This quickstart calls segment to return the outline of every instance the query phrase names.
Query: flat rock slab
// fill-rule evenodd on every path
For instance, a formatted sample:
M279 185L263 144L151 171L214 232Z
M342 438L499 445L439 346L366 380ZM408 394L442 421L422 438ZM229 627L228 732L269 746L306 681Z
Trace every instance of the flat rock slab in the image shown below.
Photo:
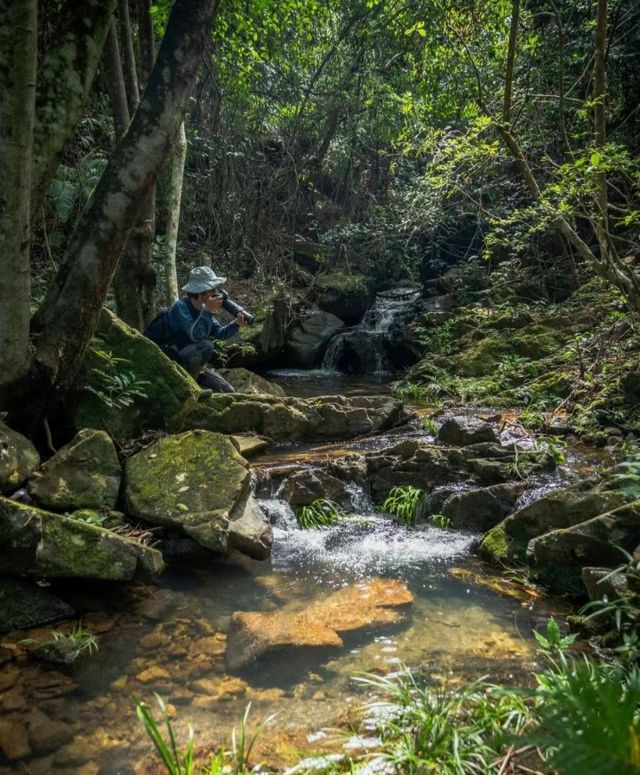
M257 659L287 648L340 647L344 643L339 633L352 632L366 628L394 624L403 620L404 612L400 609L413 601L413 596L405 584L398 580L375 578L337 591L327 597L312 604L304 611L286 608L272 612L237 612L231 615L225 659L227 670L238 671L248 666Z
M246 458L252 457L260 454L266 450L268 446L267 440L259 436L253 435L233 435L229 438L238 451L240 455Z

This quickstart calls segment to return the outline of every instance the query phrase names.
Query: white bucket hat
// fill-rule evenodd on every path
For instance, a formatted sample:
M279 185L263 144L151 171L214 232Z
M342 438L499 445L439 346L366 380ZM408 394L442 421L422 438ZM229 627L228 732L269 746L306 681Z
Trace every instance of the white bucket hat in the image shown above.
M191 270L187 284L181 288L187 293L201 293L206 291L215 289L222 285L226 282L226 278L218 276L209 266L199 266Z

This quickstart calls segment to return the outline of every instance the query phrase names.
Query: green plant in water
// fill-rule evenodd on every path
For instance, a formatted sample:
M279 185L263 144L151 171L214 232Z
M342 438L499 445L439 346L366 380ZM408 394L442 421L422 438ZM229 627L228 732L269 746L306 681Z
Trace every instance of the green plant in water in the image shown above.
M139 380L133 371L124 371L123 367L132 365L128 360L114 356L111 351L95 350L94 354L102 361L102 367L90 369L100 386L96 388L90 385L85 385L84 389L96 395L107 407L121 409L131 406L136 398L148 398L146 387L151 384L148 380Z
M422 421L422 429L428 433L429 435L436 436L438 432L438 427L433 419L429 416L425 416Z
M317 499L310 504L303 507L297 518L299 526L304 529L323 528L328 528L333 526L338 522L348 516L346 512L340 507L340 505L329 499Z
M409 485L402 487L396 487L392 488L382 506L383 511L390 513L395 515L400 523L409 527L414 526L417 518L420 506L425 494L422 489Z
M436 527L442 529L447 529L451 527L452 523L450 518L442 514L435 514L430 516L430 522Z
M136 702L136 713L145 731L151 740L158 755L170 775L245 775L258 771L256 766L251 769L250 758L257 741L266 728L274 719L276 715L271 715L258 725L253 732L249 732L249 718L251 703L247 705L237 732L235 726L232 731L231 751L226 752L221 750L212 756L207 765L199 765L194 760L194 733L190 725L186 745L183 749L178 745L166 705L158 694L154 693L165 728L165 732L155 719L148 705L143 701Z
M32 644L42 648L55 644L64 646L73 654L74 658L85 652L91 655L98 652L99 646L99 640L96 635L85 630L81 621L74 624L70 633L65 633L59 630L55 630L50 633L50 637L44 640L36 639L26 639L21 642L28 644Z

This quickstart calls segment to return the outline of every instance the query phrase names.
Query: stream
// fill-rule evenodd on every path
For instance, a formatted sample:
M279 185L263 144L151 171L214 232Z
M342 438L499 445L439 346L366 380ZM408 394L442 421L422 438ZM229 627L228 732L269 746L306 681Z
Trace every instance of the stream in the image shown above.
M479 535L427 526L406 530L376 510L363 491L352 487L352 517L327 530L299 530L291 508L273 492L259 493L261 504L275 527L272 559L263 563L240 557L172 568L156 586L68 585L65 597L86 613L83 622L100 636L100 648L67 674L34 661L3 667L0 688L13 697L13 707L24 711L25 724L40 725L42 739L21 771L32 773L80 773L84 775L108 775L158 772L151 746L135 716L135 697L155 706L153 691L166 700L179 739L186 742L189 726L194 728L197 752L212 752L228 742L249 701L254 724L275 713L276 718L259 740L254 758L285 769L303 756L341 750L334 730L355 721L366 692L351 680L358 673L394 674L407 665L434 681L451 684L480 676L512 684L526 684L536 666L534 632L552 614L567 614L566 604L495 583L500 577L472 554ZM404 581L415 599L399 623L347 633L341 648L276 652L261 660L250 673L230 675L225 672L224 657L229 617L236 611L276 611L283 607L300 612L341 588L376 576ZM252 463L258 481L268 479L269 469L294 461L298 463L387 446L394 438L393 433L349 443L273 448ZM327 371L304 376L291 371L273 375L289 392L306 396L332 392L388 391L387 385L360 377L337 376ZM575 448L562 468L532 483L538 492L584 474L599 463L593 452ZM18 771L14 765L0 767L1 775ZM49 635L51 627L23 636Z

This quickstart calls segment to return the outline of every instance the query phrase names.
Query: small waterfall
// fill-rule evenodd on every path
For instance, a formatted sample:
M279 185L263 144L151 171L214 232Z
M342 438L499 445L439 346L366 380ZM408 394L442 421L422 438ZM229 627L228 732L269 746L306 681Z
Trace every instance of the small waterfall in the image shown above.
M327 347L322 368L350 374L374 374L379 375L390 374L395 371L393 355L394 344L400 337L404 328L414 315L416 302L420 299L420 290L413 289L399 289L379 294L359 325L334 336Z

